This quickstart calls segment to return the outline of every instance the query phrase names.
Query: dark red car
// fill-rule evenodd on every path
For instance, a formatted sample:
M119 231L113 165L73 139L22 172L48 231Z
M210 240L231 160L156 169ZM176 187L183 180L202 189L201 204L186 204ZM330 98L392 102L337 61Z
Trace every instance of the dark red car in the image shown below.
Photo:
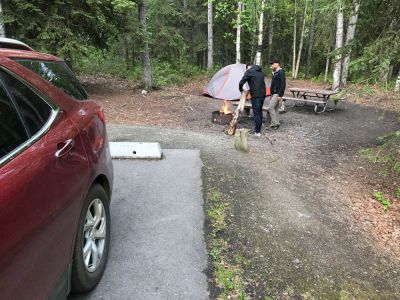
M4 49L0 50L0 298L9 300L38 299L64 299L69 292L84 292L90 290L98 283L105 269L109 249L110 233L110 214L109 207L113 183L113 172L103 110L96 103L88 99L87 94L66 64L59 58L29 50Z

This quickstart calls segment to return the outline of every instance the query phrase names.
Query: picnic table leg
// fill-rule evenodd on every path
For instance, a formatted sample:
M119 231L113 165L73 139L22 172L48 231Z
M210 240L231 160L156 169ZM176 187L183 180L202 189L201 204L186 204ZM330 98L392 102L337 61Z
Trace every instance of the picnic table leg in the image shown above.
M334 108L327 108L327 111L335 111L337 108L337 103L339 102L335 101L332 101L334 106L332 107ZM330 96L328 96L327 99L327 103L329 102L330 98Z
M327 107L327 103L328 99L327 100L326 96L323 96L324 103L323 105L323 109L321 110L319 110L319 104L316 104L314 108L315 113L318 114L323 113L325 112Z

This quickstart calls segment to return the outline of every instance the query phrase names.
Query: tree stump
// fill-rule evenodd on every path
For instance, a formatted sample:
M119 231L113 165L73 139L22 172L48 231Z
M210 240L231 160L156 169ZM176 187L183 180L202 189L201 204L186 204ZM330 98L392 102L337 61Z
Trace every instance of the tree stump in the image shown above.
M235 141L234 146L236 150L244 152L248 152L249 151L248 146L248 142L249 130L247 129L237 129L235 133Z

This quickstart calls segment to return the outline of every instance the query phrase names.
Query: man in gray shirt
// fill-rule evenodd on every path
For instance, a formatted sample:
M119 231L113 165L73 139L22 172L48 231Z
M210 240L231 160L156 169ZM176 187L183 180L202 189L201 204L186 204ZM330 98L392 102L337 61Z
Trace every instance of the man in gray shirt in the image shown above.
M268 109L271 119L271 129L277 130L280 126L279 113L279 108L281 107L286 86L286 79L284 70L280 67L280 62L278 59L274 59L270 62L273 73L270 87L271 95L271 100L269 104Z

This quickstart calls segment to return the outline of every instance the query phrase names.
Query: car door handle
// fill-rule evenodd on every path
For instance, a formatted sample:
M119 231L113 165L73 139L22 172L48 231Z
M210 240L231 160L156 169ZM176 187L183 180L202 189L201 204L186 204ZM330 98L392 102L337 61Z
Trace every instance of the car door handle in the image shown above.
M74 143L73 139L69 139L62 143L61 143L58 145L59 149L55 154L56 157L58 158L62 158L66 156L72 149L74 147Z

